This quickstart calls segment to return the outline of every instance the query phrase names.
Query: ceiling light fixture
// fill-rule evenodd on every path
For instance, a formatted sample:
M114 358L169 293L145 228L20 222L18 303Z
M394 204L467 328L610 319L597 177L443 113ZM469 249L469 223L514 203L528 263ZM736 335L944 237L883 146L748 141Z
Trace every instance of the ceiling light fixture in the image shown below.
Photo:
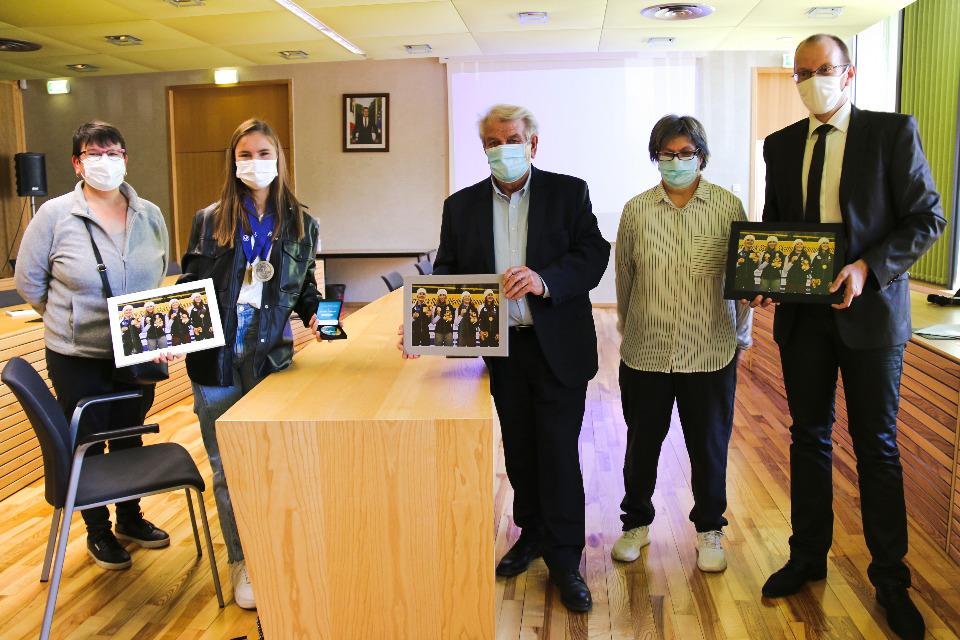
M309 54L302 50L284 50L277 53L285 59L303 59L307 58Z
M42 45L33 42L6 38L0 38L0 51L7 52L22 52L35 51L41 49Z
M526 11L517 13L519 23L523 25L534 24L547 24L549 21L549 17L547 11Z
M710 6L701 4L687 3L669 3L650 6L641 10L641 15L648 18L652 19L668 21L691 20L703 18L713 13L714 9Z
M110 43L117 46L133 46L142 44L142 39L132 35L126 34L119 35L109 35L104 38Z
M48 95L66 94L70 93L69 81L65 79L58 79L56 80L48 80L46 85Z
M224 85L237 84L239 81L238 70L234 68L224 68L214 70L214 83L218 85Z
M427 44L409 44L404 46L406 52L411 55L416 55L429 54L432 50L431 45Z
M86 63L78 63L76 64L71 64L65 65L67 68L77 72L93 72L101 70L98 66Z
M818 19L834 19L839 17L842 13L844 7L840 6L836 6L832 7L812 7L806 12L807 18Z
M204 0L167 0L168 3L174 6L179 8L197 6L204 6Z
M305 9L291 0L273 0L278 4L334 41L352 53L365 57L364 51L325 24L319 20Z
M651 37L647 39L647 46L651 48L667 48L673 46L675 42L675 37Z

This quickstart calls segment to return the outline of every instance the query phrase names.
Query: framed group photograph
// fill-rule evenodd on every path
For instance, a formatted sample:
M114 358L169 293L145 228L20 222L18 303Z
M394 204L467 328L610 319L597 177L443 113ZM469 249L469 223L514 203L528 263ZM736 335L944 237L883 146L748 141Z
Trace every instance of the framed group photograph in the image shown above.
M122 367L153 360L159 351L171 354L182 354L222 346L225 342L212 279L202 280L112 297L107 299L113 348L116 367Z
M343 152L365 151L384 152L389 151L389 93L371 93L369 94L343 94Z
M404 276L404 348L407 353L420 355L467 356L508 356L508 322L507 301L502 289L502 278L496 274L474 275Z
M828 289L844 265L844 237L842 224L799 223L733 222L728 247L724 298L729 299L751 299L759 295L778 301L812 303L839 303L843 296L842 288L831 295Z

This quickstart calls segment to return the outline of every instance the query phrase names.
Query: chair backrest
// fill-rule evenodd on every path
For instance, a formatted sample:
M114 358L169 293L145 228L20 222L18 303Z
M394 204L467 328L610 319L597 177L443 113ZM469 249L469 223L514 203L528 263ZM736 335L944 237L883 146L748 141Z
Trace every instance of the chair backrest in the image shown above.
M433 272L433 266L431 261L427 260L423 260L416 263L416 267L418 271L421 275L431 275Z
M46 499L56 509L64 505L72 460L72 445L69 441L69 426L62 409L36 370L22 358L14 357L8 361L0 376L0 380L8 386L23 408L39 441L44 464L45 487Z
M403 285L403 278L401 274L395 271L393 271L381 276L389 291L393 291L399 288Z

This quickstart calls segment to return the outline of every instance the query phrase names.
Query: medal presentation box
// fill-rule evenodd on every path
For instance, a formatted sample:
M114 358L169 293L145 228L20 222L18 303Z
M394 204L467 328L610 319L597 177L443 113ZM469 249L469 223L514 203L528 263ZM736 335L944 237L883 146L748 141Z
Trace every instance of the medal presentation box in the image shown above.
M344 319L349 339L309 346L296 356L291 369L270 375L217 421L217 431L231 495L265 637L330 639L405 638L445 640L449 638L494 639L494 593L493 410L485 367L480 359L428 358L404 361L396 347L398 323L403 309L402 291L396 290Z

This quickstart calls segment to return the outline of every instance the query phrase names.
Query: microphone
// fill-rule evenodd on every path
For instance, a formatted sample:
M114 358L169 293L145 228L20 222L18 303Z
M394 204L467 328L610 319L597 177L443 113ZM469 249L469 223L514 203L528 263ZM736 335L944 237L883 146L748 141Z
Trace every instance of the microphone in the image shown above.
M928 294L927 298L927 302L941 306L960 306L960 297L950 297L933 294Z

